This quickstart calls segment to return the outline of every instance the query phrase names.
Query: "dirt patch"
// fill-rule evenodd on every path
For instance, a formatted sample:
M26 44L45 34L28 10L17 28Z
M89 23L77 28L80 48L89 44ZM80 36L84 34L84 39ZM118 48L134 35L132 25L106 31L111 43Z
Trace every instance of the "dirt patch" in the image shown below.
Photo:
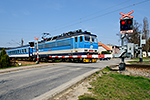
M11 59L11 66L26 65L30 65L35 64L37 63L33 61L21 61L17 60L13 61ZM39 64L45 63L43 62L39 62Z
M32 64L36 64L36 62L28 61L17 61L17 63L23 65Z
M78 96L83 95L85 93L91 94L92 93L88 91L88 88L92 86L89 84L89 80L87 79L82 82L83 83L78 84L75 86L69 89L65 92L53 98L53 100L78 100Z

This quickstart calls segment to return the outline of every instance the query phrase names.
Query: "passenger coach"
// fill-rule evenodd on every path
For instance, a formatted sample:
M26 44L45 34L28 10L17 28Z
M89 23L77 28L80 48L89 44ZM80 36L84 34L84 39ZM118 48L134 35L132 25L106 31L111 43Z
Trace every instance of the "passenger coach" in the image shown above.
M25 59L26 60L30 58L28 57L32 57L33 49L29 47L31 46L29 45L25 45L27 46L22 46L14 48L12 48L8 50L6 50L6 52L10 58L18 58Z

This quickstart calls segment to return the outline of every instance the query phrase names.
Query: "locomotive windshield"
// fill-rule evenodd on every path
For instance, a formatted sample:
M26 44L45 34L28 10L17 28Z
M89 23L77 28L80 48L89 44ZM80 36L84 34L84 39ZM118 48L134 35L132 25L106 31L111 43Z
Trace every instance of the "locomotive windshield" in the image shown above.
M97 42L97 38L93 36L84 36L85 41L92 42L98 43Z
M98 43L97 42L97 38L92 36L91 39L92 37L92 42Z
M85 41L89 41L90 43L90 36L85 36Z

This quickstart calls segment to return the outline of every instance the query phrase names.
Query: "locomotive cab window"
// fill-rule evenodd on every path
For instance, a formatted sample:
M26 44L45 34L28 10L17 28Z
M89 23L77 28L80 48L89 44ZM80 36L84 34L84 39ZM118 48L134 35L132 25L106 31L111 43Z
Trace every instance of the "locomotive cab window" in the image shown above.
M97 42L97 38L95 37L91 37L92 42L98 43Z
M75 37L75 42L78 42L78 37Z
M85 41L90 41L90 36L85 36Z
M80 36L80 42L84 41L83 40L82 36Z

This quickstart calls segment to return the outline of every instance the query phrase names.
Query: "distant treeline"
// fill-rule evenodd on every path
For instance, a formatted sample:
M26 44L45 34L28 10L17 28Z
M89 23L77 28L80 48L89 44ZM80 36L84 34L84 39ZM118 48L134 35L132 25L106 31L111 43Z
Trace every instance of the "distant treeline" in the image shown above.
M4 47L0 47L0 51L4 48L6 50L12 48L10 47L8 48Z

